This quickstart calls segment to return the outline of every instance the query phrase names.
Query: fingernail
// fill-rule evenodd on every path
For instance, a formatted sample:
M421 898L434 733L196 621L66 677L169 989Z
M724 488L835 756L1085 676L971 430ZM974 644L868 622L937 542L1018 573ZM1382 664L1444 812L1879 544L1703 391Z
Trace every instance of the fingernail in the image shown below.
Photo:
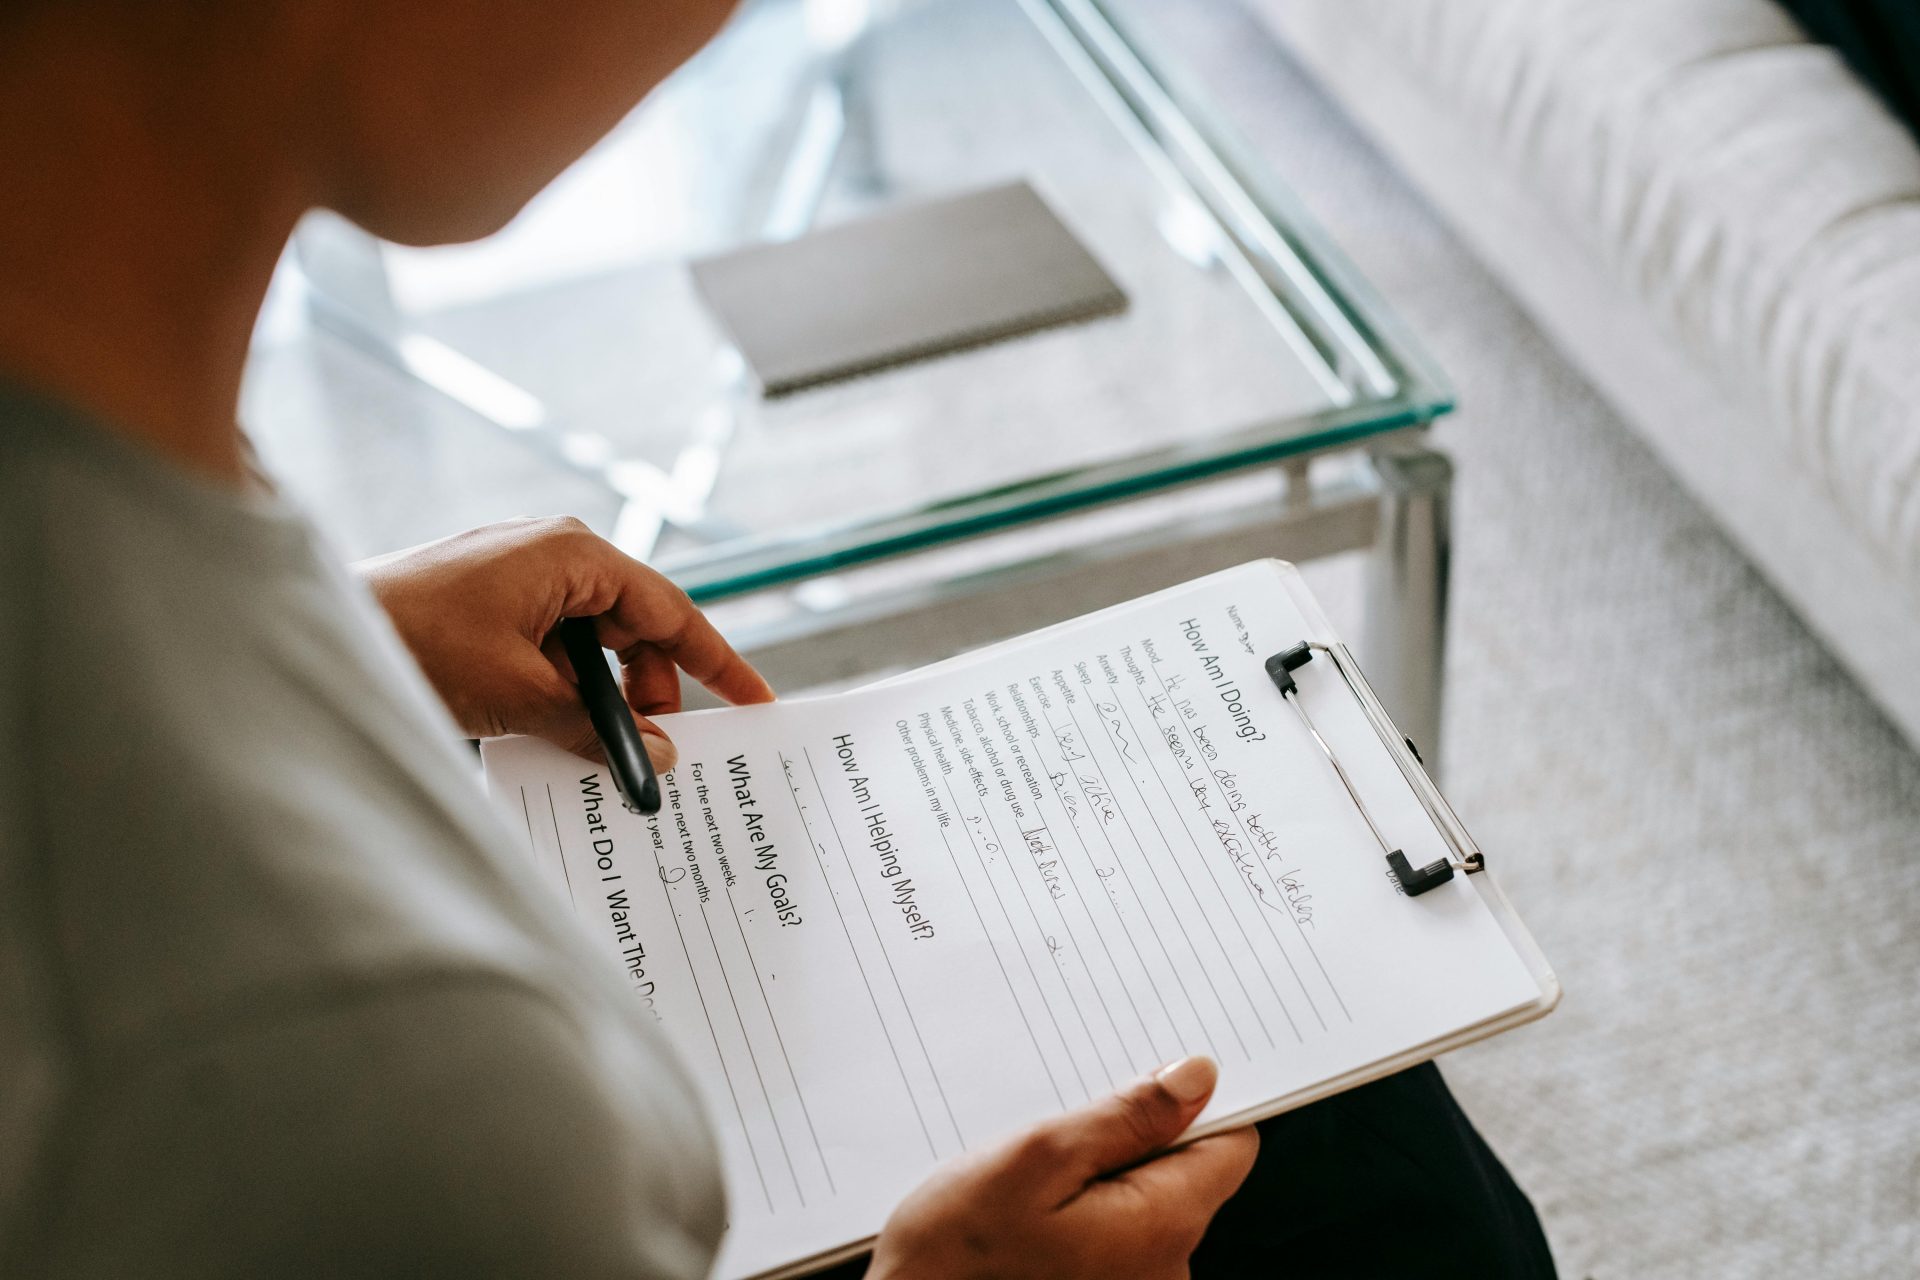
M641 733L641 740L657 773L665 773L671 771L677 763L678 759L677 749L671 741L659 735L648 733Z
M1212 1091L1218 1079L1218 1068L1210 1058L1203 1056L1191 1056L1167 1065L1155 1073L1155 1080L1180 1103L1190 1105L1205 1099Z

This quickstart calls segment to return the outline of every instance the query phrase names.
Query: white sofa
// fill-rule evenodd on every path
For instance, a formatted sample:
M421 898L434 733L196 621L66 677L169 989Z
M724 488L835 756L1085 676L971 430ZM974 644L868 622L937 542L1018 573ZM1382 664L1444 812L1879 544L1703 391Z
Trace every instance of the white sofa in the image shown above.
M1603 394L1607 395L1912 740L1920 745L1920 148L1833 51L1811 41L1769 0L1248 0L1456 228Z

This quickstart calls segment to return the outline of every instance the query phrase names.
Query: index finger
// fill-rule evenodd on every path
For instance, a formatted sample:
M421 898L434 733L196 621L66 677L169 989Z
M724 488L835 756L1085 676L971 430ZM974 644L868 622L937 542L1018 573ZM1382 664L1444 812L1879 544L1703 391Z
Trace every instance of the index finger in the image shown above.
M654 570L609 546L615 578L611 602L600 612L597 627L603 645L614 650L624 665L633 660L644 645L663 653L713 693L732 704L772 701L775 694L763 677L728 643L685 592Z
M1103 1183L1092 1183L1085 1199L1118 1196L1134 1198L1148 1211L1128 1216L1147 1229L1184 1228L1196 1243L1215 1213L1231 1197L1249 1175L1259 1148L1259 1132L1250 1127L1200 1139L1135 1167Z

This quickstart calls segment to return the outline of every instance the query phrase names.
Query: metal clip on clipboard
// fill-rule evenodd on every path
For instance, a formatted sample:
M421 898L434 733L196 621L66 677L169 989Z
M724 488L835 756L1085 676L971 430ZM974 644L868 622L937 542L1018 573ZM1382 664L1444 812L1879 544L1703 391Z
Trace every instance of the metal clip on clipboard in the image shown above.
M1285 701L1290 702L1306 730L1326 756L1381 849L1394 880L1410 898L1451 880L1456 871L1471 874L1484 870L1485 858L1424 770L1414 745L1393 725L1344 646L1304 641L1266 660L1265 670ZM1376 732L1453 852L1451 856L1416 869L1402 851L1388 842L1335 751L1317 729L1301 701L1294 673L1309 663L1316 653L1324 653L1341 675Z

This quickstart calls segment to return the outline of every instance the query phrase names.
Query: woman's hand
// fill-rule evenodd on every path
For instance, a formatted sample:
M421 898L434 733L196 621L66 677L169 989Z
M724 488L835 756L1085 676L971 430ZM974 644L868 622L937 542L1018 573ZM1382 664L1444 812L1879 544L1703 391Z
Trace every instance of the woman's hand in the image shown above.
M765 680L732 649L682 591L651 569L620 552L574 518L508 520L362 563L357 568L463 730L476 738L511 733L535 734L579 755L597 759L601 752L555 629L563 617L594 617L602 645L615 651L623 668L625 692L655 766L664 771L676 762L672 744L646 717L680 710L680 669L731 703L763 702L774 697Z
M1210 1059L1189 1057L1110 1098L1044 1123L997 1148L962 1158L944 1167L898 1207L879 1236L867 1280L925 1277L934 1280L1022 1280L1167 1280L1188 1275L1187 1263L1214 1214L1248 1175L1259 1143L1251 1127L1204 1139L1155 1157L1191 1124L1212 1092L1218 1074Z

